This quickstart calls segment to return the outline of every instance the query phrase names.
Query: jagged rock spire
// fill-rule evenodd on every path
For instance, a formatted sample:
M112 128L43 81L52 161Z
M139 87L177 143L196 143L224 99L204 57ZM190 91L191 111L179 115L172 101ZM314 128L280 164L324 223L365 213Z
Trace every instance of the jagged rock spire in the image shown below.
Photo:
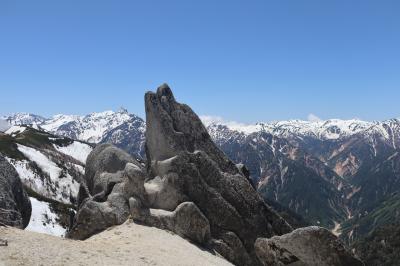
M146 120L147 127L146 133L147 158L149 163L155 160L163 160L174 156L183 151L192 152L199 150L203 151L209 155L218 165L224 172L228 172L232 174L239 173L236 167L218 147L214 144L205 127L198 116L192 110L188 105L177 103L174 96L168 85L165 83L158 88L156 93L151 92L147 92L145 96Z
M289 232L291 228L284 220L265 204L252 186L248 178L239 169L213 142L202 122L189 106L178 103L168 85L164 84L158 88L156 93L150 92L146 93L145 99L147 126L146 133L147 161L150 178L154 178L164 180L163 187L173 187L179 197L175 198L176 204L180 203L178 199L194 202L210 222L212 239L210 245L229 260L239 265L256 265L260 263L254 253L254 242L259 237L268 237ZM165 191L171 191L171 189L160 188L159 193L151 198L163 200L156 200L151 203L162 208L168 208L172 209L176 206L165 205L167 197Z

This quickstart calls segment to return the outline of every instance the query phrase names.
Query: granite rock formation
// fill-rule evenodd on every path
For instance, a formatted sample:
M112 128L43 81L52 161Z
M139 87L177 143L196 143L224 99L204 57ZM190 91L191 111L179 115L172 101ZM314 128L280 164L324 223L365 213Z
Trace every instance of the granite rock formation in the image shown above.
M260 237L270 237L274 235L287 233L291 231L291 227L269 207L260 198L242 169L229 160L217 147L211 139L206 129L196 114L186 105L176 102L170 88L166 85L161 85L156 93L148 92L145 97L147 125L146 135L147 167L149 177L163 180L177 191L176 204L180 203L178 199L187 199L197 205L197 206L209 221L213 247L225 257L236 264L257 265L258 262L254 253L254 241ZM241 254L240 258L231 254Z
M350 265L355 266L362 266L364 264L353 256L333 234L324 228L313 226L297 229L290 233L280 236L275 236L269 239L261 238L257 239L255 246L257 255L264 265L297 265L320 266Z
M236 165L225 156L212 141L206 129L198 117L188 106L177 102L168 86L164 83L155 93L151 92L146 93L145 100L147 123L146 138L146 168L124 152L109 145L100 145L93 150L88 159L85 179L85 183L81 185L79 196L79 208L71 230L67 236L77 239L85 239L111 226L121 224L130 218L135 222L168 230L221 255L236 265L278 265L290 263L308 263L316 257L325 265L348 265L348 262L356 262L329 231L311 227L294 231L289 224L264 202L252 185L247 168L243 165ZM320 244L326 252L326 262L317 249L307 241L313 241ZM290 238L291 245L286 246L278 240ZM276 246L279 254L274 253L275 249L270 250L270 241ZM300 249L305 254L298 254ZM276 235L285 235L280 238Z
M129 203L129 198L133 196L145 201L144 183L145 175L143 171L142 166L125 152L109 144L103 144L96 147L89 156L87 162L84 184L81 184L78 198L79 200L79 208L72 227L66 236L76 239L85 239L114 225L119 225L125 222L128 218L130 214Z
M29 224L32 209L30 200L27 194L24 189L21 181L18 174L14 168L4 157L0 155L0 225L6 225L15 227L20 228L24 228Z

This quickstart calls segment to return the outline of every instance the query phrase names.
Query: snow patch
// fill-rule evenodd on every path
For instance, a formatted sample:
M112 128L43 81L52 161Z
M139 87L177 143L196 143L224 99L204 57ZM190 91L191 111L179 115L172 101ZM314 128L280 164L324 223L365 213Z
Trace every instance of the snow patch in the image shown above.
M47 158L44 154L39 151L29 147L18 144L18 150L22 152L29 160L33 161L45 172L50 176L51 180L55 182L59 178L61 171L61 169L52 161Z
M63 171L52 161L39 151L32 148L17 144L19 149L30 161L35 162L38 167L47 175L41 176L37 174L35 170L31 167L27 161L19 161L11 160L24 183L38 193L49 198L66 203L71 203L71 197L76 198L79 190L79 183L70 175L68 171ZM66 164L66 167L74 167L81 173L83 172L82 168L77 167L76 165Z
M7 130L4 132L9 135L13 135L24 132L26 129L26 127L20 126L12 126Z
M91 151L92 151L92 147L86 144L80 142L74 141L73 143L67 146L60 146L53 144L54 148L60 152L70 156L79 161L85 164L88 156Z
M65 177L59 178L55 180L48 180L48 177L44 176L40 176L30 165L29 161L25 160L21 160L21 161L5 157L8 162L13 165L20 177L23 184L39 194L52 199L66 203L70 203L70 196L76 198L79 190L79 183L67 172ZM76 168L83 176L84 172L84 168L82 166L73 164L72 167Z
M32 206L32 212L29 224L28 225L25 230L40 233L61 237L65 235L66 229L61 226L58 222L58 215L51 211L49 203L40 201L35 198L31 197L30 198Z
M6 157L7 161L14 166L23 184L27 186L37 192L41 192L41 194L45 195L46 188L44 184L42 179L35 173L34 172L29 165L29 162L25 160L20 161L16 160Z

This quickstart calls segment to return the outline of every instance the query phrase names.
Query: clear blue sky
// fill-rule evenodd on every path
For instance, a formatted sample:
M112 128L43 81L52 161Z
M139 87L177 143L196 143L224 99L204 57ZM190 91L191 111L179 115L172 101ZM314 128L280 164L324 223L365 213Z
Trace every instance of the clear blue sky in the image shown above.
M322 118L359 118L370 120L400 117L400 1L339 0L331 1L284 0L236 1L232 0L170 1L67 0L63 1L0 0L0 114L22 111L40 114L47 116L58 113L81 114L124 106L131 112L144 116L143 93L165 82L169 83L178 100L188 103L199 114L215 115L242 122L266 121L298 118L306 119L310 112Z

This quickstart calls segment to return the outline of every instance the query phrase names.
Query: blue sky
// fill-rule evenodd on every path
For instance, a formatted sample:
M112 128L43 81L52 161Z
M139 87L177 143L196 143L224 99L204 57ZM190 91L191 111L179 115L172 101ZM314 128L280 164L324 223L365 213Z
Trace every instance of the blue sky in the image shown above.
M103 1L99 0L41 1L1 0L0 8L0 114L22 111L40 114L47 116L58 113L81 114L125 107L131 112L144 117L143 94L166 81L173 90L177 99L190 105L198 114L220 116L226 119L249 123L253 122L289 119L306 119L311 113L323 119L334 118L359 118L369 120L379 120L400 116L400 1L338 0L334 1L304 0L266 1L205 0L199 1Z

